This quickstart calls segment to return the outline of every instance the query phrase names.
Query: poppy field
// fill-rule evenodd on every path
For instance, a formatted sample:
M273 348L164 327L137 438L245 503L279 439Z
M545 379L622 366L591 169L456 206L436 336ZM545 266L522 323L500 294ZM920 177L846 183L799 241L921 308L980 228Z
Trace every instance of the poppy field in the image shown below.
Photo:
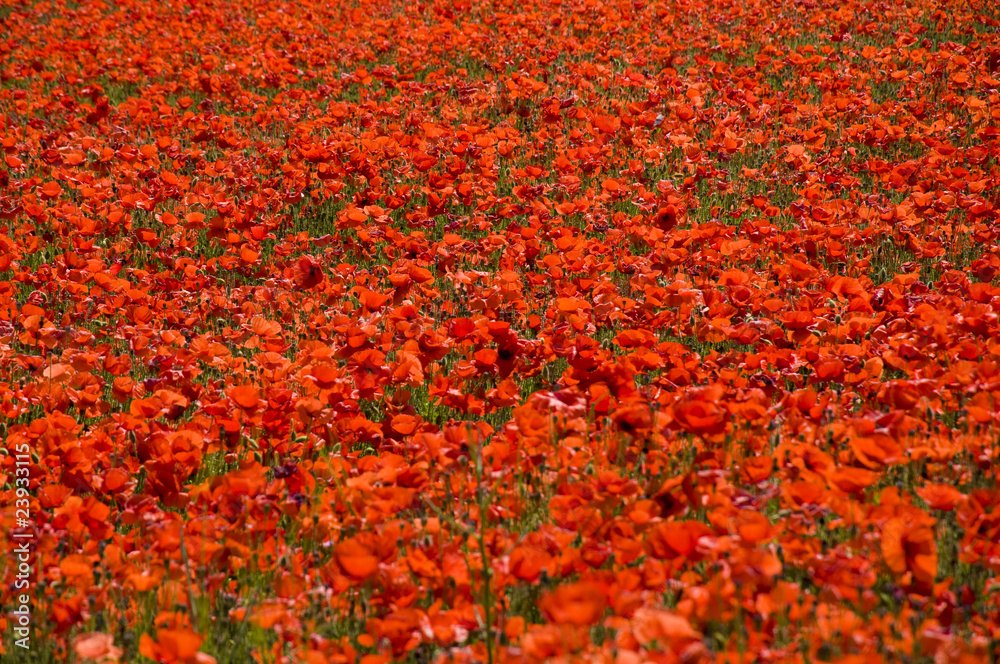
M455 0L318 2L314 0L0 0L0 525L2 662L225 664L845 663L970 664L1000 660L1000 11L985 0Z

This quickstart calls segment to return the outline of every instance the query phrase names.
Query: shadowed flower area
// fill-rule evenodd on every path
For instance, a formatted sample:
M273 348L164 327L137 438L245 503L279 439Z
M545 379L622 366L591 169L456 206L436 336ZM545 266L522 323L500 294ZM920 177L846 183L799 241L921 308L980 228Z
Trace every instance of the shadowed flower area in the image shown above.
M34 663L248 664L833 663L972 664L1000 659L1000 12L988 1L716 0L143 1L0 0L0 412L1 660ZM17 644L22 595L30 609L30 650ZM30 542L30 571L21 574L15 547Z

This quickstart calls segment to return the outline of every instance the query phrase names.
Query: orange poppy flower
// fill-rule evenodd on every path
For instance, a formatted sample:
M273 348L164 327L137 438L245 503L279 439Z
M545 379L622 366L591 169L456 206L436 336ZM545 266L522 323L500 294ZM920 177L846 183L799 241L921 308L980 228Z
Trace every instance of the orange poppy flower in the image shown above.
M550 621L557 624L584 625L591 625L597 622L602 616L607 605L607 597L604 589L595 583L585 581L560 586L553 591L544 595L539 601L538 606Z

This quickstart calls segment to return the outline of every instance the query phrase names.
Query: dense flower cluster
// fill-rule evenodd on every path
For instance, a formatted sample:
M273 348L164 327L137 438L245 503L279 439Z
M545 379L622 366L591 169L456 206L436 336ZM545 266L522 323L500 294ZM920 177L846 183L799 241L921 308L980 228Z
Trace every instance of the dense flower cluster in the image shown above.
M920 662L972 664L1000 656L1000 402L1000 171L1000 22L987 1L531 0L376 2L5 0L0 7L0 397L2 534L15 541L14 449L30 446L36 661L203 663L566 662ZM4 558L3 605L15 603L14 566Z

